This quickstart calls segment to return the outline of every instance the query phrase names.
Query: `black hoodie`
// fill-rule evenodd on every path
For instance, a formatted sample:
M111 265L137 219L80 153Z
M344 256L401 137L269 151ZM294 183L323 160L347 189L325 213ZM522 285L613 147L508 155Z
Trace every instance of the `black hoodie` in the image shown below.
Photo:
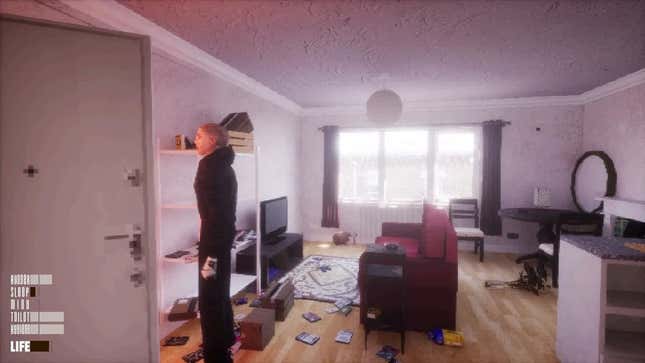
M201 220L200 254L221 258L230 256L230 250L235 231L237 192L237 182L235 172L231 166L236 156L231 146L217 148L213 153L204 157L200 160L194 183L194 187L197 199L198 208Z

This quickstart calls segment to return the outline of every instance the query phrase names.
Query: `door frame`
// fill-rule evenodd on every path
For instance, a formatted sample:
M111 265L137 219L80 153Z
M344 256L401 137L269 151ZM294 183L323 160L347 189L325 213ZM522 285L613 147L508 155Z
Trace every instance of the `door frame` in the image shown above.
M155 151L154 135L156 134L156 128L152 121L151 66L151 44L149 36L125 32L38 19L6 14L0 14L0 21L9 21L34 25L48 27L133 39L140 43L142 78L141 82L143 137L141 144L143 153L144 167L143 177L145 225L143 227L144 235L142 247L146 270L144 272L145 279L148 321L147 333L148 347L150 362L160 362L160 350L158 337L159 331L159 316L158 305L160 289L158 278L158 257L160 228L159 223L159 194L157 170L158 157Z

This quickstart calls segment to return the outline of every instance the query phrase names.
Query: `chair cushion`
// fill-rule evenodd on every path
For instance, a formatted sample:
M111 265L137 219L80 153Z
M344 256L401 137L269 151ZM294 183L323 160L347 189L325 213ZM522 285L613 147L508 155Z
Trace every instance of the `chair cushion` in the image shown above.
M553 256L554 252L554 245L551 243L540 243L537 249L551 256Z
M455 230L458 238L462 237L479 238L484 238L484 232L477 228L461 227L455 227Z
M419 245L419 241L413 238L399 237L380 236L376 238L375 243L382 245L384 245L387 243L398 243L405 251L407 257L415 257L419 255L419 250L418 252Z

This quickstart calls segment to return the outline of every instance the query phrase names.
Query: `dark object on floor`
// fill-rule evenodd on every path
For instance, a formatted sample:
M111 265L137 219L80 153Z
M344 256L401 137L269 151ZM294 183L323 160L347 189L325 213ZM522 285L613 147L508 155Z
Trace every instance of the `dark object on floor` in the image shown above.
M252 132L254 129L249 117L248 113L244 112L240 112L236 113L231 113L226 116L220 123L220 125L225 127L228 130L243 132L248 133Z
M249 313L240 323L241 330L243 337L241 349L257 350L263 350L270 341L274 335L275 315L274 310L260 308L256 308Z
M290 279L287 279L281 284L276 281L272 283L264 293L260 299L262 308L272 309L275 310L275 319L278 321L284 321L294 304L294 293L295 289Z
M316 322L322 319L320 317L316 314L311 312L307 312L302 315L303 317L303 318L312 323Z
M539 292L545 290L545 288L550 286L546 284L547 274L542 264L538 265L537 269L527 262L523 263L524 270L520 272L520 276L517 280L505 282L503 281L489 280L485 281L484 286L488 288L510 287L513 288L522 289L533 292L539 296Z
M203 349L201 348L188 354L183 356L182 359L187 363L195 363L203 359Z
M333 241L335 245L339 245L346 244L349 242L351 236L354 245L356 242L356 238L357 234L356 233L344 232L338 232L333 234Z
M256 308L261 307L262 304L260 299L259 298L255 298L249 305L251 307L252 307Z
M376 354L377 356L382 358L388 361L388 362L395 358L398 354L399 350L389 345L384 345Z
M168 320L171 321L189 320L197 317L197 304L198 300L197 297L192 297L188 298L177 299L174 303L168 316Z
M234 304L237 305L241 305L246 304L248 303L248 299L246 297L242 296L234 300Z
M320 271L322 272L326 272L331 270L331 267L328 265L321 265L319 268Z
M178 346L185 345L189 339L189 336L175 336L169 338L164 342L163 346Z
M313 345L321 338L318 336L313 334L305 333L307 332L303 332L298 335L297 335L295 339L309 345Z

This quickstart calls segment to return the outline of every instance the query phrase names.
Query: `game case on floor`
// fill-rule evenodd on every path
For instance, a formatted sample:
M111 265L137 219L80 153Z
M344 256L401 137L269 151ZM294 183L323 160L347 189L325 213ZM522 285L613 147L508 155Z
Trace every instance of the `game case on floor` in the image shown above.
M340 330L337 334L335 340L335 341L340 343L349 344L351 341L353 334L351 331L347 330Z
M313 323L314 322L321 320L320 316L319 316L316 314L311 312L307 312L302 315L306 320Z
M320 338L319 336L311 334L305 332L301 332L295 339L299 341L300 341L309 345L314 345Z
M189 340L189 336L174 336L169 338L164 342L163 346L178 346L185 345L188 340Z

